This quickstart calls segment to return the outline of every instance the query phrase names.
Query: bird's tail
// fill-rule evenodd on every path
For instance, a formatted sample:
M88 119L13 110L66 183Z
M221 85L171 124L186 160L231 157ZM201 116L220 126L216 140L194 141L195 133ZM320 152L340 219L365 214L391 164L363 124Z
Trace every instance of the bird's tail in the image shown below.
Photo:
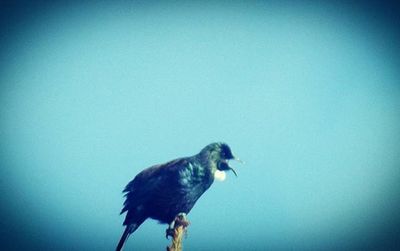
M117 246L116 251L121 251L124 244L128 238L130 234L134 232L138 227L137 224L133 224L131 225L127 225L123 233Z

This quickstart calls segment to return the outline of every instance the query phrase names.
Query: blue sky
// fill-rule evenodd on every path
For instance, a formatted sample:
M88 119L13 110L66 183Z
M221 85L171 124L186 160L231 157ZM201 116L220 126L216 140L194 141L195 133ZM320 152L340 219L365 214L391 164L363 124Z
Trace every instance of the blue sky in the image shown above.
M4 42L0 95L2 186L9 195L2 210L10 236L23 226L21 244L7 243L12 248L75 250L112 250L121 236L123 216L118 215L123 203L122 188L140 171L146 167L176 158L195 154L212 141L226 141L246 165L235 164L239 177L229 176L225 182L214 184L188 215L192 224L184 244L188 250L266 250L351 249L381 240L398 219L399 197L399 114L400 100L397 34L378 17L348 5L258 2L226 4L228 3L142 4L138 3L69 5L47 7L23 20ZM127 249L162 249L169 243L164 237L165 226L149 220L128 240Z

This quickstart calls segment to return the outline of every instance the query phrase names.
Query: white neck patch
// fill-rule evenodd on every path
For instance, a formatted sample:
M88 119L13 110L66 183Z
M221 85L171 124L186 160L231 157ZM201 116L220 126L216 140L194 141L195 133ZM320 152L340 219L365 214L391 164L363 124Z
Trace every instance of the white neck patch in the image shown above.
M226 172L218 170L217 169L214 173L214 178L217 180L222 182L223 181L226 179Z

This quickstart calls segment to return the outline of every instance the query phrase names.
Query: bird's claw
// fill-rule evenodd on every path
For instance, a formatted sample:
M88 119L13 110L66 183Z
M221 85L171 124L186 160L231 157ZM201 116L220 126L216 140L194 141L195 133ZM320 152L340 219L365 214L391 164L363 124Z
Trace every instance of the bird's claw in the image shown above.
M175 230L172 228L168 227L166 230L166 239L169 239L170 235L172 238L174 235Z
M179 213L171 223L166 230L166 237L168 240L169 236L174 237L176 227L182 226L184 228L185 228L190 224L188 220L187 221L186 213Z

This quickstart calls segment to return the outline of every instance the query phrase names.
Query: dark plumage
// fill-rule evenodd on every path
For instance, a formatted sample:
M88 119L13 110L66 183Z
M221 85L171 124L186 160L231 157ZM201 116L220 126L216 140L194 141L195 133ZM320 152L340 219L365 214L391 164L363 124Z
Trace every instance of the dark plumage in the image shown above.
M235 159L229 146L224 143L212 143L205 147L197 154L193 156L176 159L161 165L156 165L148 168L139 173L124 189L126 198L121 214L127 212L125 220L123 224L126 228L116 249L120 250L128 237L132 233L148 218L156 219L161 223L169 224L173 222L176 216L181 213L188 214L196 202L205 191L210 187L214 180L214 175L217 169L221 171L230 170L237 174L228 164L228 160Z

